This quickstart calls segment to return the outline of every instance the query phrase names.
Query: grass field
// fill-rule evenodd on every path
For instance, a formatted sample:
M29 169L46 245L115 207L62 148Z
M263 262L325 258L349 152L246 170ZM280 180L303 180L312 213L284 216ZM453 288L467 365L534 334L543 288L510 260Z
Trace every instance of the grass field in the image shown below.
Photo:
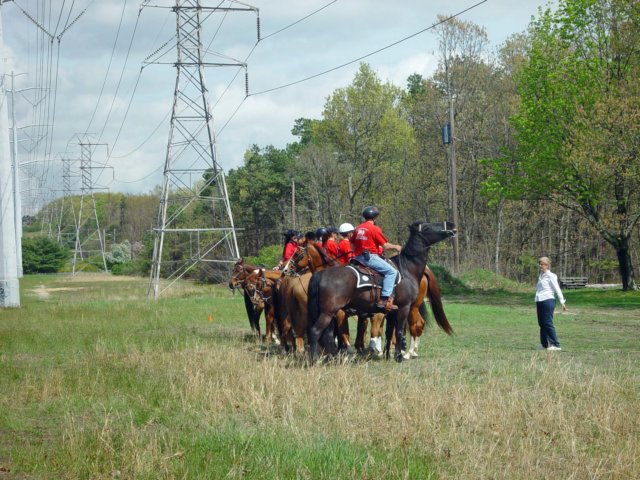
M222 288L182 284L161 301L146 301L146 280L101 276L28 276L21 280L21 308L0 310L0 479L379 479L466 478L543 479L640 479L640 294L586 289L565 291L569 313L556 315L555 322L563 352L537 351L538 334L532 288L505 290L444 291L445 310L456 333L450 338L434 326L425 331L418 359L403 363L357 359L311 367L256 344L249 334L241 297Z

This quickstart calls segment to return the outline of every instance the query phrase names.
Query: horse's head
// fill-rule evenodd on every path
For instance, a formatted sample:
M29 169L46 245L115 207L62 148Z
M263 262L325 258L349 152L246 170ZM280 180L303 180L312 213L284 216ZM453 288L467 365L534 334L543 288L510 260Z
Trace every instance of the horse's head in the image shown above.
M455 236L457 231L454 224L449 222L439 222L433 223L417 221L409 225L410 237L403 251L408 255L415 255L426 252L429 247L434 244L451 237Z
M246 264L242 258L235 263L234 268L231 274L228 285L230 289L240 288L248 275L254 270Z

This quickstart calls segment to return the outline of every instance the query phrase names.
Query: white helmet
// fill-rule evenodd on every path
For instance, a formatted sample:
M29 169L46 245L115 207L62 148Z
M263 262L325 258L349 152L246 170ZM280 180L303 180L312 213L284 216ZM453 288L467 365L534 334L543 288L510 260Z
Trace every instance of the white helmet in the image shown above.
M339 233L346 233L354 231L354 228L352 224L348 223L344 223L340 225L339 229Z

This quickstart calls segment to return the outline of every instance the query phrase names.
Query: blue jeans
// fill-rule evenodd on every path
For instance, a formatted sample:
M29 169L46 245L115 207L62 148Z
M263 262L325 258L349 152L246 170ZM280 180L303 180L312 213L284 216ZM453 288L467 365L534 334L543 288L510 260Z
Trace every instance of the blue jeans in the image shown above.
M398 273L397 270L379 256L375 254L370 254L369 261L366 260L362 254L356 257L357 260L362 263L375 270L384 276L381 294L381 297L387 297L391 296L396 278Z
M538 321L540 328L540 342L543 347L546 348L552 345L558 347L560 346L556 334L555 328L553 322L553 317L555 306L555 298L542 301L536 302L536 306Z

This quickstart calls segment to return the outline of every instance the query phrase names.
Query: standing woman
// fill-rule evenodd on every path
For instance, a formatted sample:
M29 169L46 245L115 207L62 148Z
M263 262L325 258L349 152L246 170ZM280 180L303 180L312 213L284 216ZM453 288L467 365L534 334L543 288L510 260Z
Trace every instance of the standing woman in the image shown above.
M538 322L540 327L540 336L541 348L551 351L557 351L561 350L556 334L555 328L553 322L553 317L556 303L555 298L557 297L561 304L562 312L567 310L565 299L558 283L557 275L550 271L550 259L547 257L542 257L538 259L540 273L537 284L535 298Z

